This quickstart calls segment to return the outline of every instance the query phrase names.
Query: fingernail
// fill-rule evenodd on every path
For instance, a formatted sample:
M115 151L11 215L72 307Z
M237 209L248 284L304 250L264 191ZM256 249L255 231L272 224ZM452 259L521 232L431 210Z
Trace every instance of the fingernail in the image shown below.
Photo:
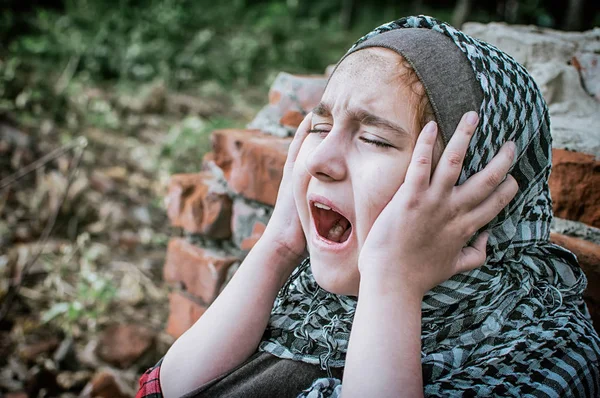
M476 125L478 121L478 116L476 112L472 111L471 111L467 113L466 118L467 123L471 125Z
M424 133L431 134L435 132L437 127L437 125L435 121L431 121L427 123L424 129Z

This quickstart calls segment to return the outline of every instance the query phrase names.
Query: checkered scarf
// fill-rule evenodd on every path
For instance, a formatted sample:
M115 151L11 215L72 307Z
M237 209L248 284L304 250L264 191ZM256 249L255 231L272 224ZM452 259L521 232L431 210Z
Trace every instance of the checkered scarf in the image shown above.
M593 328L582 297L587 281L572 253L548 241L552 216L552 203L549 193L548 180L551 169L551 139L548 109L537 86L527 71L511 57L495 47L471 37L444 23L427 16L406 17L380 26L359 40L354 46L371 37L393 29L412 28L433 29L451 38L469 60L484 93L479 125L469 146L459 183L483 169L506 141L513 140L517 146L518 157L511 171L520 186L518 194L498 216L482 229L490 232L485 265L472 271L456 275L427 293L422 304L422 366L425 395L430 396L535 396L552 397L575 396L600 396L599 366L600 340ZM357 298L329 293L318 286L311 272L308 258L295 271L277 297L260 349L280 357L311 363L329 371L331 367L343 367ZM311 397L336 397L341 391L340 381L333 378L319 379L300 395Z

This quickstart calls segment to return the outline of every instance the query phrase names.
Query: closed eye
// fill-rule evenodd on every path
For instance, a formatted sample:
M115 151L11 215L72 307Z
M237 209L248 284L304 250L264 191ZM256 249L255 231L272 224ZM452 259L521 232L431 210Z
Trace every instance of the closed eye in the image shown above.
M314 128L316 129L313 129L309 130L309 133L317 133L322 137L328 133L330 132L328 130L318 129Z
M385 148L393 148L393 146L384 142L375 140L371 140L364 137L360 137L360 140L364 142L378 147ZM318 129L315 128L308 131L310 133L317 133L323 136L329 133L329 131L328 130Z
M360 140L369 144L384 148L392 148L393 146L384 142L381 141L371 140L364 137L360 137Z

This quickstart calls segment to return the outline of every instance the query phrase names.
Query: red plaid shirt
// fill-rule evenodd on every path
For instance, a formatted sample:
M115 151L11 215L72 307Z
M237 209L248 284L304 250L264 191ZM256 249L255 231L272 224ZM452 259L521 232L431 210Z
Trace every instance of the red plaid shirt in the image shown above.
M162 358L155 366L149 369L140 377L139 384L139 389L136 395L136 398L163 398L159 377L161 364L162 364Z

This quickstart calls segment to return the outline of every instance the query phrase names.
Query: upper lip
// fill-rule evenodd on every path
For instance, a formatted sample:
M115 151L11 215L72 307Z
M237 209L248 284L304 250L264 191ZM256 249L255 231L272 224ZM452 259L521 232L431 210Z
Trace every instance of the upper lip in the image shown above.
M335 205L332 201L325 197L317 194L312 193L308 195L309 206L313 206L314 202L318 202L323 204L329 207L334 211L338 213L348 220L351 224L352 224L351 220L347 213Z

